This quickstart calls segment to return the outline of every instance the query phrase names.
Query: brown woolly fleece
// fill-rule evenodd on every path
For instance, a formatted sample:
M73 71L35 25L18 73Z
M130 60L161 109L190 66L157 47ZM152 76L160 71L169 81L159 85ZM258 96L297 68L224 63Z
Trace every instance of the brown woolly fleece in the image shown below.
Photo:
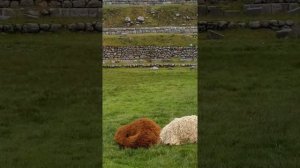
M158 143L160 138L160 126L153 121L149 119L145 118L141 118L136 120L129 124L119 127L114 137L115 141L118 143L120 148L137 148L142 147L146 148L150 147L150 146Z

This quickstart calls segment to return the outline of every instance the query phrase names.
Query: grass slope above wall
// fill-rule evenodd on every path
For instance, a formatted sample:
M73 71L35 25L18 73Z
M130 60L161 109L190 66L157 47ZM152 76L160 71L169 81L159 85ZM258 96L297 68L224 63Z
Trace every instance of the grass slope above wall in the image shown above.
M105 6L104 4L103 11L103 27L122 27L126 26L125 21L124 23L125 17L130 17L131 21L135 22L135 19L139 16L143 16L146 21L138 26L148 27L165 26L184 26L182 25L191 26L197 26L197 5L195 4L191 5L187 4L185 5L168 5L146 6ZM186 19L186 16L190 17L190 19ZM180 14L177 17L176 14ZM134 27L138 25L133 25Z

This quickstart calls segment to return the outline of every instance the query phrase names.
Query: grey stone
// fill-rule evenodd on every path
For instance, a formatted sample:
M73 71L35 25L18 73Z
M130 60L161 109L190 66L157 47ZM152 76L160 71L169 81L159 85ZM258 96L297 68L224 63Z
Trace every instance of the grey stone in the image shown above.
M279 20L278 21L278 26L281 27L285 25L285 21Z
M50 25L48 24L40 24L40 30L43 31L48 31L50 27Z
M243 22L239 22L238 25L240 28L245 28L246 27L246 23Z
M40 14L38 11L33 10L29 10L25 12L24 15L30 18L39 18Z
M96 31L101 32L102 32L102 26L100 22L97 22L94 27Z
M269 21L270 25L270 26L274 26L277 27L278 25L278 21L276 20L271 20Z
M89 9L87 8L79 8L75 9L77 8L74 8L70 9L70 16L73 16L78 17L79 16L84 17L88 17L89 15Z
M291 20L288 20L284 23L289 26L293 26L295 23L295 22Z
M281 4L275 3L273 3L272 6L272 13L274 14L278 13L283 12L283 8Z
M220 21L219 20L218 25L220 29L224 29L227 28L228 24L228 22L226 21Z
M30 6L34 6L34 1L32 0L21 0L20 2L20 6L29 7Z
M10 3L10 1L0 1L0 8L5 8L9 7Z
M49 30L51 32L55 32L59 31L62 27L62 25L60 24L51 24Z
M145 21L144 17L142 16L138 16L136 20L137 22L142 23Z
M289 3L289 7L288 11L291 10L295 9L299 7L299 4L297 3Z
M50 8L49 10L50 16L55 16L56 17L61 16L61 12L59 8Z
M260 21L250 21L249 24L248 24L251 29L255 29L260 28Z
M10 16L8 17L16 16L16 13L14 9L10 8L3 8L1 9L0 7L0 12L2 9L2 16Z
M68 26L68 30L73 31L77 31L76 24L74 23L70 24L68 24L67 28Z
M279 38L287 38L292 31L292 29L281 29L283 30L276 31L276 37Z
M10 6L12 8L18 8L19 6L19 2L17 1L11 1Z
M270 24L269 21L263 20L265 21L261 21L260 23L262 28L269 28Z
M261 7L255 7L251 8L247 8L244 12L249 15L258 15L262 13L263 8Z
M42 9L40 12L41 15L46 16L50 15L50 11L46 9Z
M261 8L262 6L262 11L260 11L264 14L271 14L272 12L272 4L262 4Z
M62 7L65 8L72 8L72 2L68 0L67 1L63 1Z
M72 1L74 9L75 8L84 8L85 6L85 1L83 0L75 0L73 1Z
M292 30L291 35L296 38L300 38L300 25L298 24L297 24L293 26Z
M92 24L90 23L86 23L85 30L89 32L95 31L94 30L94 28Z
M0 20L6 20L12 17L8 16L1 16L0 14Z
M49 4L49 6L54 8L58 8L62 7L62 6L61 2L55 1L52 0Z
M156 66L154 66L149 69L153 70L158 70L160 69Z
M125 17L124 21L126 22L124 23L130 23L131 21L130 17L126 16L128 17Z
M27 33L38 33L39 31L39 25L36 23L27 23L25 24L24 24L22 28L22 32Z
M17 32L21 32L22 30L22 26L24 25L20 24L14 24L14 30Z
M238 10L226 10L225 12L224 10L224 15L227 16L237 16L241 15L241 12Z
M81 23L76 23L76 31L84 31L85 29L85 23L83 23L79 22Z
M88 11L88 16L91 17L96 17L100 16L101 12L101 11L98 10L102 8L89 8Z
M230 23L229 21L228 28L237 28L237 24L235 22L231 21Z
M300 14L300 7L293 9L288 11L289 14Z
M8 25L3 25L2 31L5 32L9 33L13 33L14 31L14 26L10 24L6 24Z
M97 8L101 7L102 3L101 5L101 1L95 0L91 0L87 3L87 7L90 8Z

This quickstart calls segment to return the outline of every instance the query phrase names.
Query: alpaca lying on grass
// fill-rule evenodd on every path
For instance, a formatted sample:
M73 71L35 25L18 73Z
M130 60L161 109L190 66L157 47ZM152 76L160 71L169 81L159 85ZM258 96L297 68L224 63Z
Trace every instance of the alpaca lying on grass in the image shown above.
M178 145L188 143L197 143L197 117L196 115L192 115L190 116L185 116L180 118L176 118L167 125L161 130L160 137L160 143L163 144L174 145Z
M137 148L142 147L147 148L159 142L160 126L153 121L149 119L145 118L140 118L142 119L138 119L127 125L121 126L117 131L114 138L117 143L118 143L120 148Z

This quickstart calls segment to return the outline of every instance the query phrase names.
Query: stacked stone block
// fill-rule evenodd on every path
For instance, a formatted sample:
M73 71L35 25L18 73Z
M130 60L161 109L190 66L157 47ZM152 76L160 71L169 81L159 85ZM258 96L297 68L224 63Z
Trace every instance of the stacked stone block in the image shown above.
M102 7L102 0L48 0L50 1L42 0L0 0L0 8L9 8L28 7L33 7L37 6L41 7L62 8L98 8Z
M131 46L121 47L113 47L109 46L103 48L103 59L106 60L135 60L146 59L144 60L151 59L156 59L166 60L174 58L187 59L195 59L197 56L197 48L193 47L167 47L145 46L137 46L135 47Z
M104 5L151 5L168 4L172 4L189 3L197 3L197 0L103 0Z

